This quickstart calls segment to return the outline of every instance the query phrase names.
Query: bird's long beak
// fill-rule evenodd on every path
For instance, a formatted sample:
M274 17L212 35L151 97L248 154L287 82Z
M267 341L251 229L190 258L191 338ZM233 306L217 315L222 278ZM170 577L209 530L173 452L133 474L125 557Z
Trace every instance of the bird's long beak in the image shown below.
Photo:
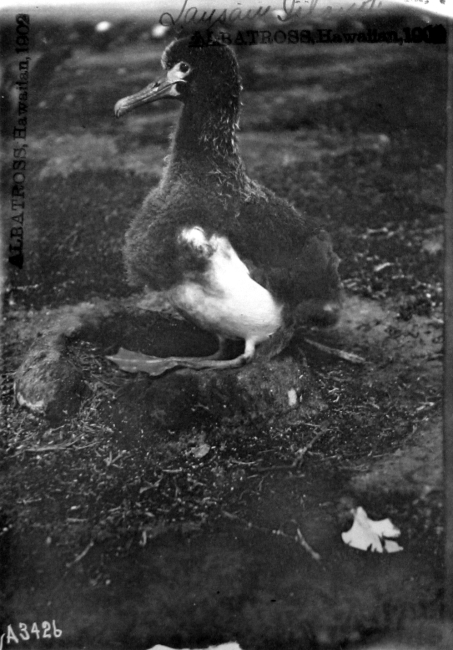
M167 74L147 86L137 93L119 100L115 105L114 110L115 116L118 118L137 107L144 104L153 102L163 98L178 98L179 94L177 87L177 83L186 83L180 77L175 75L174 71L170 70Z

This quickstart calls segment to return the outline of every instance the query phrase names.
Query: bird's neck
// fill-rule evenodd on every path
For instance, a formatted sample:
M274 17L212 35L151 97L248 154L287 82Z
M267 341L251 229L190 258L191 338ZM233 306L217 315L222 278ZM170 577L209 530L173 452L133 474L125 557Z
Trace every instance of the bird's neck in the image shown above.
M168 165L168 176L190 175L200 178L206 177L215 182L217 176L220 184L234 178L236 185L245 175L245 170L239 154L236 135L239 109L238 102L234 97L229 106L189 102L184 105L176 130L173 136Z

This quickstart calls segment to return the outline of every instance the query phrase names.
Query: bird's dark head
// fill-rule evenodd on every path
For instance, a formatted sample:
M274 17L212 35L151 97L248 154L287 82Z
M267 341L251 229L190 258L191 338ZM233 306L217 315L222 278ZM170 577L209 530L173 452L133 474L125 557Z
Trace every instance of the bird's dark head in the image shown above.
M164 98L171 98L179 100L186 104L192 103L201 107L207 104L219 106L238 106L241 87L237 62L232 50L225 45L213 41L207 46L202 40L199 44L193 35L173 41L163 52L161 63L165 71L163 76L137 93L118 101L115 107L115 115L119 117L139 106L146 103L150 103Z

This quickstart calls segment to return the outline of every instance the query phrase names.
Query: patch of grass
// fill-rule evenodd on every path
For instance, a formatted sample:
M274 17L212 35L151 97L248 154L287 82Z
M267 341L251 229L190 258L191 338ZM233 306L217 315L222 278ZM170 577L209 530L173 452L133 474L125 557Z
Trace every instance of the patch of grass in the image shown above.
M36 309L87 300L95 296L115 297L127 295L131 291L126 284L122 252L125 231L147 192L134 175L115 171L88 171L70 174L67 178L51 177L41 181L35 178L27 188L29 201L33 209L28 216L25 254L26 262L23 269L12 273L11 281L20 291L20 301Z

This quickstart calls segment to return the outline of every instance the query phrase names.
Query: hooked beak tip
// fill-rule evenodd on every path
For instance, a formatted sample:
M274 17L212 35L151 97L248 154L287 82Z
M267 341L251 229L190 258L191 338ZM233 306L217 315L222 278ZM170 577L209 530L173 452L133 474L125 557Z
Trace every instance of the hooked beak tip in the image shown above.
M115 104L114 109L114 114L116 118L120 118L126 112L124 108L124 104L123 100L120 100Z

